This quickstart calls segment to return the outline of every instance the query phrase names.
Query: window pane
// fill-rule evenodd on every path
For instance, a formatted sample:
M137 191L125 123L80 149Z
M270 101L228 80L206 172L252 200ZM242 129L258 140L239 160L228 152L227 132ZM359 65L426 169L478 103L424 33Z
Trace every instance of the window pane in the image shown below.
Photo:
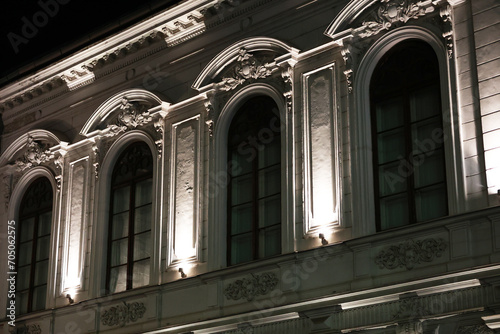
M232 235L251 231L252 227L252 204L244 204L232 208L231 213L231 233Z
M42 236L51 234L52 213L53 212L47 212L45 213L44 213L39 216L38 225L38 236Z
M135 206L138 207L142 205L147 204L152 202L152 179L147 179L136 184L135 199Z
M448 214L447 204L446 187L445 183L431 187L422 189L416 192L417 221L425 221L444 216Z
M142 207L135 210L134 229L135 234L151 229L152 215L152 206L151 204Z
M234 177L232 180L232 187L231 202L233 206L239 204L248 202L252 200L252 180L251 175L243 175L245 176Z
M20 232L19 241L21 242L33 239L34 225L35 218L29 218L29 219L25 219L20 221Z
M47 283L48 275L48 259L44 261L38 262L35 266L35 271L34 284L35 286L45 284Z
M403 129L396 129L378 135L378 163L380 164L397 160L401 159L405 154L405 138Z
M265 199L259 200L259 227L263 227L272 225L279 224L281 220L281 199L279 195L274 195L276 196L269 197Z
M228 162L228 171L231 175L236 176L244 174L251 172L252 166L252 161L256 155L255 150L251 150L248 146L242 145L237 150L233 150L230 154L231 154L230 158Z
M111 266L115 266L128 263L127 262L128 256L128 239L124 239L115 241L112 242L111 253Z
M131 187L127 186L125 187L119 188L113 191L113 213L116 213L125 211L129 209L130 195L130 188Z
M441 147L443 142L443 134L442 130L441 121L438 117L433 117L433 118L423 121L416 123L412 126L412 145L413 153L422 153L429 152Z
M112 240L121 239L119 238L127 237L128 235L128 229L129 225L128 221L129 217L129 213L127 210L126 212L118 214L113 215L112 220Z
M36 259L38 261L50 258L49 257L50 247L50 236L47 236L43 237L39 237L37 241L37 244Z
M119 267L111 268L110 273L110 280L109 287L110 293L120 292L121 291L125 291L126 289L127 277L127 267L125 266L121 266Z
M17 314L24 314L28 312L28 293L27 291L25 292L17 292L15 297L16 303L16 308Z
M412 171L401 167L403 163L402 161L397 161L392 163L380 166L379 167L379 195L384 196L401 192L406 191L407 187L407 178Z
M23 266L27 264L30 264L32 259L32 241L28 241L30 242L21 243L19 246L18 255L17 253L18 261L18 266Z
M409 223L409 219L408 200L406 194L402 194L380 199L381 221L381 226L382 230L406 225Z
M269 143L266 141L265 149L259 150L259 169L267 166L274 165L280 163L281 159L280 152L280 142L279 133L273 133L273 141ZM264 139L268 138L268 136L264 136ZM264 133L270 132L269 130Z
M415 168L415 187L422 187L428 185L445 181L444 153L442 150L438 150L429 155L420 155L415 158L419 166Z
M381 132L387 130L403 126L404 122L404 117L403 100L400 96L395 98L390 98L378 103L375 108L376 112L377 132Z
M416 121L437 115L441 115L441 110L439 92L439 88L436 84L416 91L411 94L410 95L411 120L412 122Z
M134 261L138 260L151 257L150 256L151 242L151 234L150 232L146 232L135 236L134 241Z
M17 271L18 274L16 278L16 287L17 291L21 291L29 288L31 266L23 266L25 267L18 268Z
M33 300L32 311L41 310L45 309L46 293L46 289L47 287L48 286L44 285L39 287L34 288L33 293Z
M252 254L252 237L251 233L241 235L232 237L231 240L231 264L243 263L244 262L251 261L253 257Z
M263 170L259 171L259 198L280 193L280 184L281 174L280 165L278 165L273 167L269 167Z
M269 228L260 230L259 255L261 257L266 257L276 255L281 253L281 233L280 229L281 229L280 225Z
M149 284L150 272L150 260L148 259L146 260L139 261L134 263L133 272L133 277L132 288L134 288L148 285Z

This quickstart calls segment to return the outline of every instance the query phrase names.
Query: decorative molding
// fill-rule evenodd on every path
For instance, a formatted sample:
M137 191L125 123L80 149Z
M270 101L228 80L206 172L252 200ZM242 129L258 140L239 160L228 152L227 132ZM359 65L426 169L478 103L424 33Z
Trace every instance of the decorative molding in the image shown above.
M66 71L61 75L61 79L64 80L70 91L77 89L91 83L95 80L95 76L90 68L83 65L74 68L70 70Z
M228 284L224 290L224 294L227 299L237 300L245 298L247 301L251 301L257 296L266 294L275 289L278 283L278 279L275 273L266 273L262 274L252 274L252 278L244 278L236 281L232 283Z
M353 35L363 38L369 37L375 35L383 30L388 30L396 23L405 23L411 19L416 19L434 11L434 7L431 1L421 1L414 3L409 0L381 0L381 3L373 13L371 21L363 21L361 27L353 30Z
M232 90L244 83L250 81L257 79L265 78L270 76L279 69L276 62L266 63L262 62L252 54L247 51L245 47L242 47L231 70L231 76L227 77L223 77L218 86L221 90L226 91Z
M484 325L470 325L468 326L462 326L458 328L457 333L458 334L492 334L494 333L488 326Z
M25 147L25 151L22 158L16 160L15 163L19 171L22 171L33 166L37 166L54 158L54 153L51 153L49 149L47 144L43 144L39 141L36 141L32 136L28 134L27 141Z
M451 59L453 56L453 31L452 16L452 12L451 7L448 5L440 9L440 15L443 21L443 33L442 35L446 41L446 45L448 53L448 57Z
M415 265L424 262L431 262L436 258L442 255L447 246L446 242L442 239L427 238L421 241L419 240L415 241L410 239L398 245L392 246L380 252L375 258L375 262L381 269L385 268L389 269L402 268L404 267L408 270L413 269Z
M424 334L423 329L422 322L418 321L414 321L412 322L406 322L399 324L396 328L396 334Z
M139 302L135 302L129 303L123 302L123 305L114 306L108 309L103 311L101 317L101 324L108 326L114 326L118 325L122 327L131 322L135 322L139 319L143 317L146 311L145 303Z
M399 301L398 311L394 314L393 318L396 319L412 319L410 320L418 319L430 313L424 308L423 304L422 299L415 294L410 296L402 296Z
M10 333L15 334L41 334L42 332L41 326L39 324L35 323L36 324L26 324L18 326L18 328L17 328L10 332Z

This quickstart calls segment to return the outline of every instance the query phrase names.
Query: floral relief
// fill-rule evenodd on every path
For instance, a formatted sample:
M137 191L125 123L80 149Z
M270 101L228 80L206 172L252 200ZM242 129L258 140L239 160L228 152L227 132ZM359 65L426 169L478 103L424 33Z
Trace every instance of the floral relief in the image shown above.
M247 301L251 301L257 296L266 294L273 290L278 284L278 279L275 273L265 273L263 274L252 274L252 278L244 278L236 281L226 286L224 290L224 294L227 299L237 300L245 298Z
M139 319L143 317L146 311L146 308L143 302L137 302L129 303L123 302L123 305L114 306L104 311L101 316L101 324L109 326L114 326L118 325L122 327L131 322L135 322Z
M404 267L409 270L413 269L415 265L424 262L431 262L436 258L442 255L447 246L444 240L440 239L429 238L415 241L410 239L398 245L394 245L380 252L375 258L375 262L381 269L383 268L392 269Z

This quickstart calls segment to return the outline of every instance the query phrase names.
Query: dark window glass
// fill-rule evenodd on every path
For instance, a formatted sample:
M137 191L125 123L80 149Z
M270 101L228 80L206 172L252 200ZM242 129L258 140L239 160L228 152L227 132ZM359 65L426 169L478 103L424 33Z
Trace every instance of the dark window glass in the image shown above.
M407 41L397 45L382 58L374 72L370 87L372 114L373 156L374 166L375 194L378 230L384 230L409 224L431 220L448 214L446 177L445 168L444 141L438 59L433 50L428 44L418 41Z
M107 289L111 293L127 290L149 284L150 270L151 245L152 201L152 187L153 159L149 147L144 142L137 142L130 145L120 156L114 168L112 178L110 212L108 238Z
M230 179L227 196L228 200L228 263L232 265L275 255L281 253L281 160L280 117L275 103L270 97L256 97L247 101L238 111L232 121L228 135L228 170Z
M19 229L17 233L17 265L16 310L18 314L23 314L34 311L45 309L50 248L50 241L52 218L53 192L50 181L46 178L39 178L32 183L27 190L22 200L19 213Z

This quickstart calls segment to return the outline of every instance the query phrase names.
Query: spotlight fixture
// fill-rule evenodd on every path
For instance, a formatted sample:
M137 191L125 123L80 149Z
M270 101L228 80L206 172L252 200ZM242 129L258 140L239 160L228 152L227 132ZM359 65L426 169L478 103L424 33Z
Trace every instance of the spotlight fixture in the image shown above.
M74 300L72 299L70 294L68 294L70 293L66 294L66 297L71 305L72 304L74 303Z
M188 276L184 273L183 268L179 268L179 270L178 270L181 275L181 278L185 278Z
M328 241L325 238L323 233L320 233L319 236L320 240L321 238L321 243L323 246L328 245Z

